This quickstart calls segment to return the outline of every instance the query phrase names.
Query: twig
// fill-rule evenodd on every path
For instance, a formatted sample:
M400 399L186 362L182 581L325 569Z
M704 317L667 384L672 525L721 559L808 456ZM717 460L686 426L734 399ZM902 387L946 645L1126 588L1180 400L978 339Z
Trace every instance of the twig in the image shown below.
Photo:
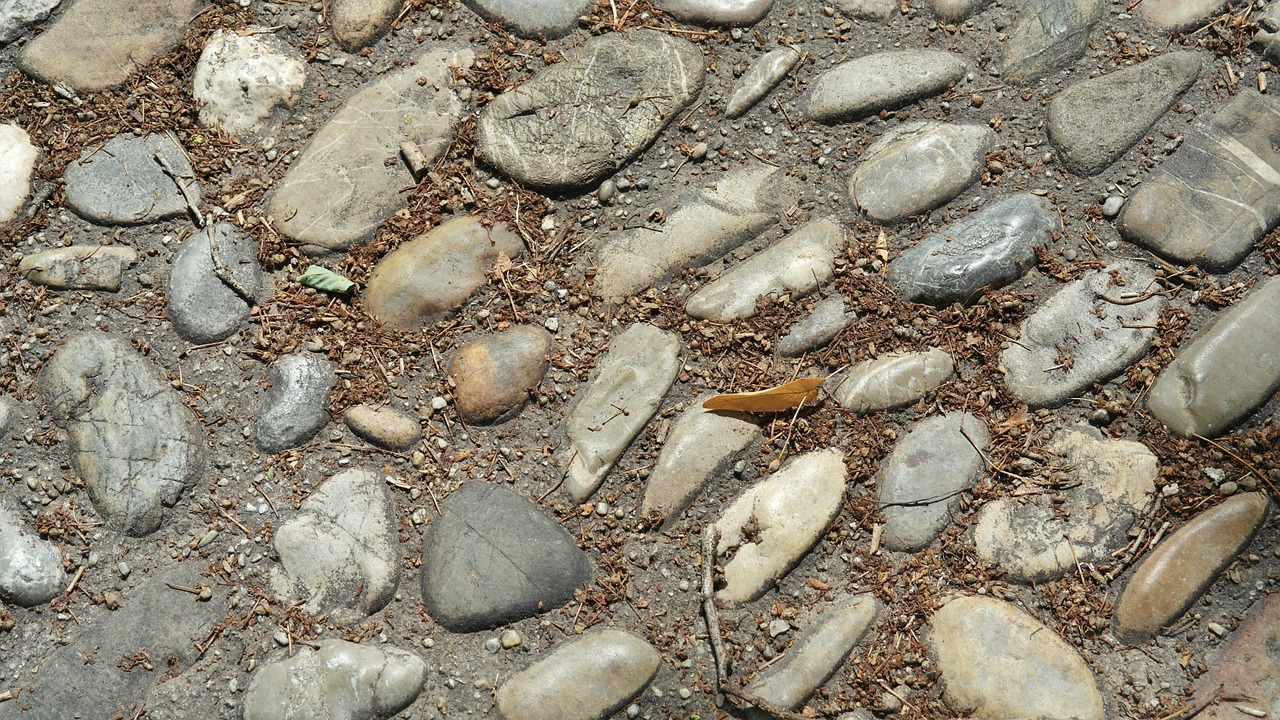
M152 155L165 173L173 180L184 200L196 226L205 227L205 220L178 173L174 169L167 159L159 151L155 151Z
M718 532L713 524L708 524L703 532L703 581L702 586L703 606L708 628L708 634L715 659L715 687L728 693L729 689L724 683L728 676L728 660L722 641L718 616L714 597L713 572Z
M211 260L213 264L214 274L239 297L251 306L256 305L257 301L255 294L249 291L238 279L224 261L219 248L217 226L209 221L205 226L205 231L208 237Z
M554 485L538 498L537 502L540 503L561 486L566 480L571 468L573 460L576 458L577 450L573 449L566 462L565 469L560 478Z
M1072 540L1068 534L1064 534L1063 536L1067 543L1080 578L1082 584L1086 584L1085 576Z

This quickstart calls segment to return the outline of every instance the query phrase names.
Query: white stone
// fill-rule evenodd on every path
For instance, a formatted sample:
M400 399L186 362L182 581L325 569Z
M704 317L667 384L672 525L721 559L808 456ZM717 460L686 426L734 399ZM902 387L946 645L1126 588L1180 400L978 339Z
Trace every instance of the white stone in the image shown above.
M25 130L13 124L1 124L0 129L0 227L12 221L30 195L30 183L38 153Z
M207 126L218 126L228 134L238 137L259 133L274 112L294 109L306 80L306 68L298 53L283 42L256 28L250 28L246 34L221 30L214 33L207 43L196 65L193 82L193 94L196 100L204 104L199 113L200 122Z

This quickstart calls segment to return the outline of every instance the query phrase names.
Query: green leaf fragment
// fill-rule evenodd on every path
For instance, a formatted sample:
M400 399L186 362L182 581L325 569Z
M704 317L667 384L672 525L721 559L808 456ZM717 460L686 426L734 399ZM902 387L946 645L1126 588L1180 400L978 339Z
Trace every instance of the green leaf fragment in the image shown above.
M342 294L347 294L354 289L355 283L343 276L320 266L312 265L296 279L301 284L321 291Z

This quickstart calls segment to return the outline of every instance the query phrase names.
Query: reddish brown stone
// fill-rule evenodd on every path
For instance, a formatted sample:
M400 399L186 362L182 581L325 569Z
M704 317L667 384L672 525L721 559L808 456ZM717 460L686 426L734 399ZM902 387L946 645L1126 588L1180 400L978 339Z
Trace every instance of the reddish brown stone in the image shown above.
M538 384L548 368L551 335L537 326L519 326L475 341L462 348L450 363L449 372L456 385L455 408L466 423L488 423L507 418L520 408L528 398L530 389Z
M1231 695L1250 698L1248 701L1212 703L1196 716L1197 720L1238 719L1248 717L1237 706L1242 705L1264 710L1280 707L1280 595L1273 595L1250 610L1249 614L1217 658L1211 663L1209 672L1200 678L1195 687L1195 705L1212 697L1220 697L1224 688L1231 688Z

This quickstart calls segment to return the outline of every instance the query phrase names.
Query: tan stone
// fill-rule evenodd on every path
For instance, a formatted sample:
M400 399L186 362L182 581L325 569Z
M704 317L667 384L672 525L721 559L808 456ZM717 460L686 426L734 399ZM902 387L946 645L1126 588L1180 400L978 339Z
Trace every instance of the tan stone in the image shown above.
M421 427L416 419L406 413L390 408L378 408L374 406L362 404L350 408L344 413L343 420L356 435L377 446L396 451L403 451L412 448L422 437Z
M385 34L401 10L402 0L327 0L326 6L330 23L335 37L344 48L353 52L373 44Z
M537 326L517 326L470 343L461 349L450 362L449 375L456 383L454 407L465 422L476 424L492 422L519 410L529 397L530 389L537 386L548 369L552 338L548 332Z
M1223 9L1227 4L1227 0L1145 0L1135 8L1135 15L1145 22L1167 32L1187 29L1202 23Z
M606 629L562 644L552 652L510 678L497 690L496 699L499 712L505 720L595 720L610 716L641 693L655 676L661 664L661 657L653 647L636 635L616 629Z

